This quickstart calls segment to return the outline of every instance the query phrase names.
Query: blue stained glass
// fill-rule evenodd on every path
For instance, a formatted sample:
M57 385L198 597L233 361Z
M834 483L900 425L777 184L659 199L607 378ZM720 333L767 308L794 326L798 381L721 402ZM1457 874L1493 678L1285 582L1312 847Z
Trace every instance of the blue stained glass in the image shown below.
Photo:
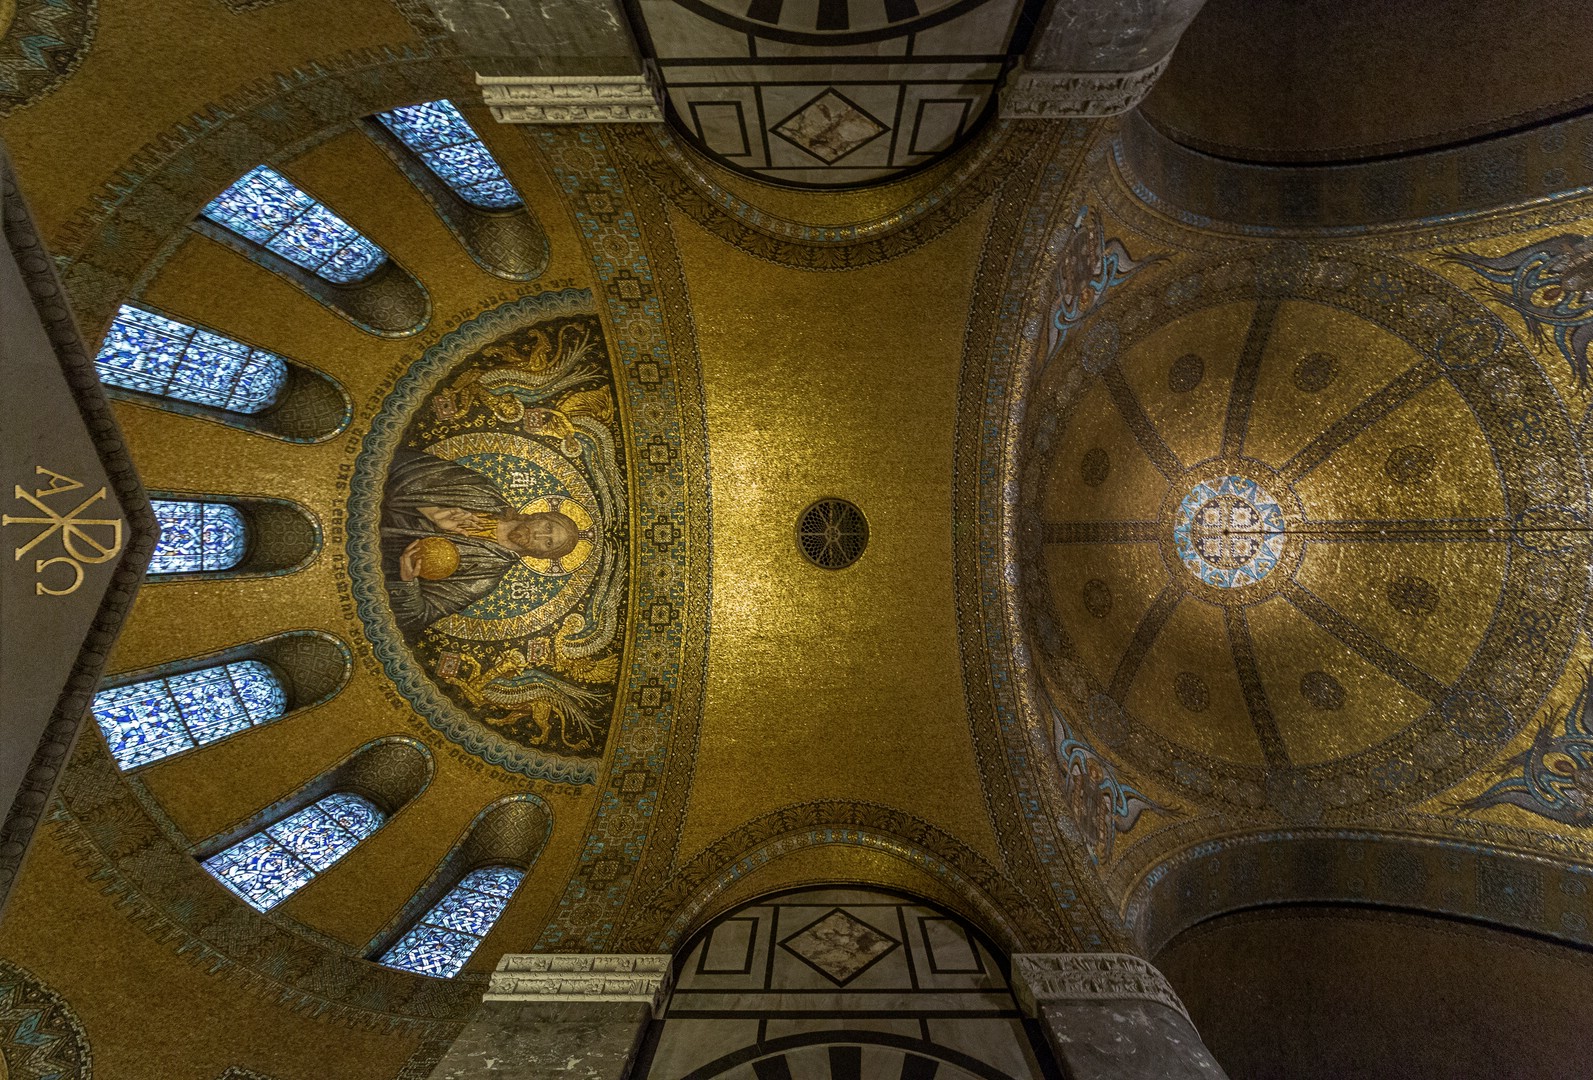
M482 209L501 210L520 207L522 200L476 132L451 102L440 100L378 114L377 119L411 150L464 200Z
M224 736L280 718L286 710L286 696L277 678L263 662L248 660L103 690L95 695L92 711L120 768L128 769L218 740Z
M258 910L266 912L336 862L385 823L385 814L371 802L356 794L341 792L329 795L204 861L203 866L221 883Z
M259 413L275 403L287 376L286 362L281 357L215 333L132 306L122 304L94 362L101 379L107 384L247 414Z
M168 574L227 570L237 566L243 557L246 545L246 530L242 516L234 506L223 503L151 499L151 505L161 532L149 569L150 574Z
M387 966L443 978L452 977L460 971L501 914L524 876L524 871L515 868L499 866L475 870L466 876L384 954L380 962Z
M386 253L328 208L273 169L263 165L252 169L203 208L202 215L300 266L338 284L350 284L366 278L387 260Z

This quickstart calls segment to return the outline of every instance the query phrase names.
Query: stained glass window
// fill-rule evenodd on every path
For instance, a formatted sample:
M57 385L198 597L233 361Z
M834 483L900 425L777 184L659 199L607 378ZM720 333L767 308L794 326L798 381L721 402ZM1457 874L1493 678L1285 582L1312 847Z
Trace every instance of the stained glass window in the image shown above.
M386 261L387 254L328 208L273 169L263 165L251 170L219 195L201 211L204 216L300 266L338 284L350 284L369 276Z
M161 531L149 568L150 574L169 574L227 570L237 566L244 556L247 536L243 517L235 507L224 503L151 499L153 512Z
M359 842L376 831L385 822L385 814L369 800L350 792L333 793L204 861L203 865L218 881L261 912L274 907L352 850Z
M107 384L247 414L259 413L275 403L288 374L283 358L207 330L127 305L122 305L94 362L101 379Z
M384 965L442 978L452 977L459 972L494 924L524 877L524 870L499 866L472 871L383 955L380 962Z
M129 769L193 748L280 717L286 709L286 697L281 685L266 663L246 660L104 690L96 694L91 709L120 768Z
M482 209L493 210L511 209L522 205L522 199L475 131L451 102L440 100L397 109L377 115L377 119L411 150L464 200Z

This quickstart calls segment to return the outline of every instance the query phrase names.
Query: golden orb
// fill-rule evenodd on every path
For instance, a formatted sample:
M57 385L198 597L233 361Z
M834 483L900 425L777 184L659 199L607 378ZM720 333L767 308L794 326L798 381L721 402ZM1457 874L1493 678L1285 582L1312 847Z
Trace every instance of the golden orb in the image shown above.
M460 558L457 546L447 538L440 536L430 536L417 541L419 561L417 572L420 578L428 580L439 580L449 577L458 569Z

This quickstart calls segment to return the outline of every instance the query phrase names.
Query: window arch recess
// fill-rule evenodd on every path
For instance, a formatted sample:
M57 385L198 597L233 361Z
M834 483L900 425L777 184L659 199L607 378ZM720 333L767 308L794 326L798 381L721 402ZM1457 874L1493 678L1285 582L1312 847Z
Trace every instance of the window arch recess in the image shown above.
M364 950L366 957L388 966L438 977L452 977L465 965L504 910L522 878L530 873L552 829L552 811L536 795L522 794L499 799L480 812L430 876Z
M91 711L114 759L122 770L136 769L202 748L322 704L341 691L352 671L351 652L342 641L321 631L292 631L215 652L147 668L118 673L103 680ZM265 689L252 689L253 697L226 704L227 687L197 676L237 665L251 674L245 680L258 684L260 675L269 675L280 690L280 701L270 701ZM207 694L219 695L230 718L211 723L184 721L183 705L202 718ZM144 752L139 748L159 743L163 753ZM183 691L189 696L180 703L175 696ZM183 732L204 736L185 739Z
M150 565L148 581L153 584L287 574L306 568L320 552L323 535L318 521L305 506L289 500L256 496L197 494L151 490L150 499L163 532Z
M291 442L317 443L340 434L352 419L352 402L339 382L308 365L141 301L121 305L96 354L95 367L108 397L220 423ZM190 385L194 391L186 396L172 392L180 384ZM207 370L206 363L226 364L225 370Z
M368 742L288 794L231 827L191 847L191 854L225 887L260 911L270 910L336 863L387 823L426 789L434 772L434 761L424 745L408 737L392 736Z
M406 337L424 330L432 313L429 295L419 281L380 246L355 229L334 210L284 172L267 165L254 165L207 202L189 223L192 230L287 280L320 304L367 332L380 337ZM274 204L270 197L273 191L282 196Z
M367 136L381 148L416 189L428 200L435 212L477 263L494 275L512 280L533 280L545 271L549 256L549 242L541 224L503 172L495 158L488 156L514 201L495 207L472 203L441 175L427 159L433 152L428 144L461 137L458 132L431 138L421 134L414 147L394 131L410 132L417 128L402 115L446 105L477 144L486 152L478 133L450 102L443 100L398 107L365 119L361 124Z

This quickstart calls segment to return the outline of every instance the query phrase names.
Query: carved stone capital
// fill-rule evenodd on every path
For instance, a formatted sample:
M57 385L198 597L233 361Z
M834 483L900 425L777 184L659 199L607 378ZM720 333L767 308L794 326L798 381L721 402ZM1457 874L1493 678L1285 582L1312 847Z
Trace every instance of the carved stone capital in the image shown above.
M655 1016L659 1016L673 981L670 954L504 954L492 975L482 1001L545 1002L583 1002L638 1001L647 1003Z
M646 73L621 76L475 76L485 101L498 121L506 123L546 124L572 124L596 122L654 123L663 121L663 113L651 79Z
M1114 1001L1146 1001L1161 1004L1179 1013L1186 1021L1190 1018L1181 1001L1161 973L1151 964L1137 956L1119 953L1079 953L1075 954L1017 954L1012 957L1012 983L1019 1004L1029 1015L1038 1016L1042 1005L1057 1003L1075 1004Z
M1167 65L1168 57L1148 67L1128 72L1078 72L1018 70L1009 75L1001 93L1000 116L1004 119L1051 119L1108 117L1127 112L1144 99Z

